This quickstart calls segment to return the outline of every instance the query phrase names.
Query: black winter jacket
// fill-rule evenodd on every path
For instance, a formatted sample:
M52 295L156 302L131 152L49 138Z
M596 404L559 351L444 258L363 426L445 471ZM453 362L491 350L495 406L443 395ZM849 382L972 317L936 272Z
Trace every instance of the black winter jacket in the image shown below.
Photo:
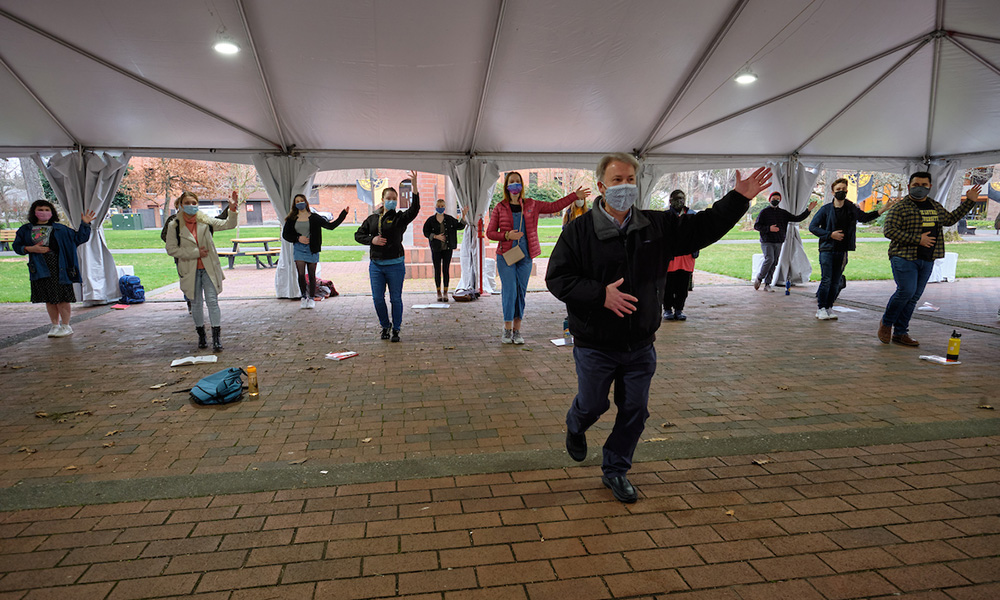
M569 223L561 235L549 260L546 276L546 284L551 293L567 305L570 329L576 345L593 349L625 351L640 349L651 344L661 323L661 309L668 264L673 257L690 254L717 241L736 224L749 207L749 199L733 191L708 209L680 218L671 212L633 209L627 228L623 232L608 217L601 205ZM606 287L619 279L625 279L618 289L637 298L636 311L621 318L605 307Z
M405 212L391 211L374 213L365 220L354 234L357 242L371 247L370 256L372 260L388 260L404 256L404 251L402 239L407 227L416 217L419 211L419 195L414 191L412 195L411 205ZM381 236L387 239L386 245L382 246L373 245L372 240L378 235L381 227Z
M309 241L310 252L315 254L320 252L322 244L322 236L321 229L333 230L343 222L348 213L347 209L343 209L338 218L333 221L329 221L321 215L311 211L309 217ZM294 226L298 218L293 218L285 220L282 230L282 237L284 240L294 244L298 242L299 234Z
M454 217L445 213L443 223L437 223L436 214L429 217L425 222L423 226L423 235L429 239L430 247L436 252L449 249L453 250L457 248L457 231L462 230L466 227L466 223L458 220ZM443 225L446 242L444 243L431 237L440 233Z
M776 207L768 206L760 212L754 226L755 229L760 232L760 241L763 243L784 243L786 236L787 226L789 222L800 222L810 215L810 211L807 207L802 213L795 215L784 209ZM771 225L778 225L780 231L774 232L770 231Z
M821 207L811 221L809 231L819 238L819 252L831 252L835 250L836 240L831 239L830 234L836 231L836 216L833 201ZM847 229L843 231L844 237L841 243L845 251L854 251L856 247L856 222L866 223L878 219L879 213L877 209L869 212L862 211L857 205L845 199L845 206L854 214L854 220L850 221Z

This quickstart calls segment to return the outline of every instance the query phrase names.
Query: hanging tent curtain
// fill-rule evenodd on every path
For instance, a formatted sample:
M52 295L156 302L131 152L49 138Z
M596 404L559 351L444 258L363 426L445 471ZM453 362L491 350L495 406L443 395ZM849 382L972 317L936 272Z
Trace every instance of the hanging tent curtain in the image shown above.
M663 175L667 172L664 166L653 163L642 161L640 167L637 179L640 192L640 197L638 205L638 209L645 210L650 208L652 193L657 183ZM592 190L596 198L596 190Z
M470 216L460 249L461 276L455 290L479 290L479 244L477 230L479 219L485 218L485 214L489 207L494 187L499 176L499 168L495 163L477 159L460 160L448 163L448 175L451 180L464 215ZM489 278L483 277L484 292L496 293Z
M292 156L258 154L252 160L281 224L292 207L292 198L297 194L305 194L307 198L315 175L319 170L314 161ZM278 298L298 298L300 294L293 257L293 244L281 239L281 251L275 275L275 289Z
M806 166L793 156L787 161L775 164L769 163L774 173L775 188L782 193L782 207L796 215L805 210L810 202L811 193L822 169L822 165ZM799 223L789 223L786 233L786 240L782 247L771 285L784 285L787 278L794 284L802 284L808 282L812 271L811 263L805 253L799 229ZM802 222L807 223L812 214Z
M46 160L36 153L32 158L42 170L58 200L69 216L67 225L75 229L79 226L83 213L93 210L95 217L91 224L92 232L89 241L77 248L81 269L82 285L75 286L78 299L90 305L110 303L120 298L116 265L105 240L102 225L107 216L113 199L129 162L129 154L115 155L104 152L84 152L74 151L54 155Z

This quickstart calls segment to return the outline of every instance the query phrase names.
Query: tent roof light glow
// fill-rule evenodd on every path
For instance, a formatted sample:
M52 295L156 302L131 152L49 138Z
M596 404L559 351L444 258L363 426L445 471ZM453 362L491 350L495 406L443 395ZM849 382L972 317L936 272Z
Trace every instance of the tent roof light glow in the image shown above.
M750 68L748 65L747 67L741 69L734 79L738 84L746 85L757 81L758 77Z
M213 48L217 53L230 55L238 53L241 49L238 43L230 37L226 35L220 36L213 46Z

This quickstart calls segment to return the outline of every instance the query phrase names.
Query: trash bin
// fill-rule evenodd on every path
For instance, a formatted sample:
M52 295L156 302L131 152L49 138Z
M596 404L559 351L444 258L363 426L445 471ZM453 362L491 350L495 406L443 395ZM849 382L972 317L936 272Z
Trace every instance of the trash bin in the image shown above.
M111 216L112 230L143 230L142 217L140 214L115 214Z

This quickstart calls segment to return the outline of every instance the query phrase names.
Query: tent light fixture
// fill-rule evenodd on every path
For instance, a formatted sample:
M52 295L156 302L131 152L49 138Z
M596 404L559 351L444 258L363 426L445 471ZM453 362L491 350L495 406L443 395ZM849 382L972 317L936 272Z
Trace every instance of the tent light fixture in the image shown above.
M218 33L217 39L212 48L217 52L221 54L231 55L240 52L241 48L235 39L226 32L224 26Z
M746 85L757 81L758 77L748 65L747 65L737 73L734 79L738 84Z

